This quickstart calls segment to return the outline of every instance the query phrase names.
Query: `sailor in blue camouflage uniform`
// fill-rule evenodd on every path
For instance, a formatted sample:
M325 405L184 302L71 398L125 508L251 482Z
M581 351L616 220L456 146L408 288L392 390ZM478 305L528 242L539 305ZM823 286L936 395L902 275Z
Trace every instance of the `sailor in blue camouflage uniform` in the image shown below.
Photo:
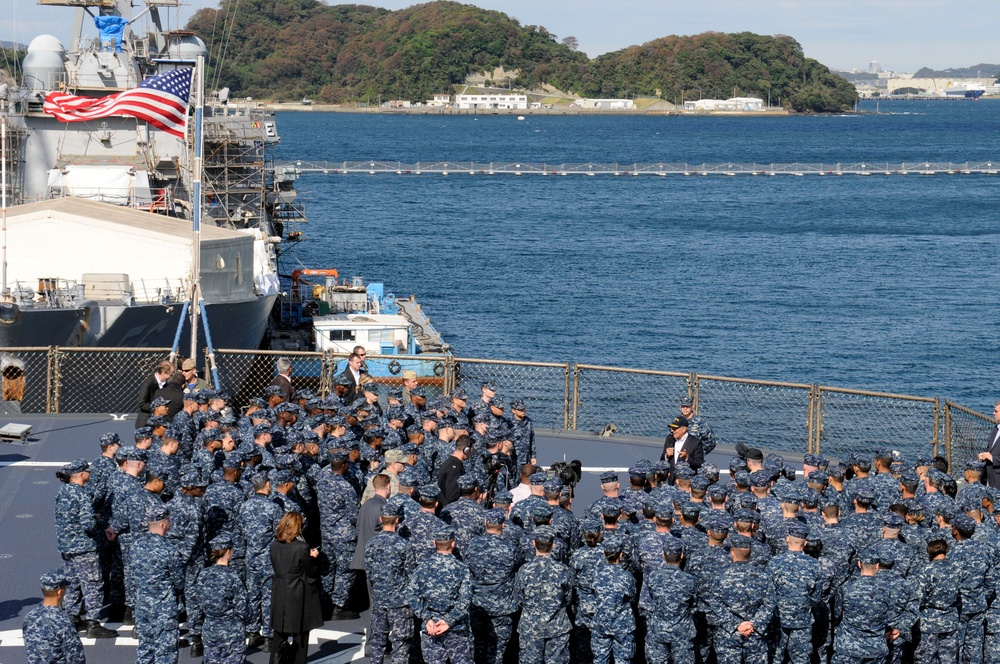
M473 538L482 534L484 529L483 520L484 510L478 501L479 495L479 483L474 475L463 474L457 480L460 495L459 499L447 505L441 510L440 519L454 528L456 532L455 547L454 554L461 559L465 560L464 549Z
M515 576L521 561L520 554L514 546L503 539L505 516L503 509L493 508L484 512L483 518L485 533L474 538L466 546L464 560L468 566L472 577L473 591L471 615L476 661L486 664L502 664L505 652L513 632L514 617L519 607L515 589Z
M435 513L440 495L440 487L436 484L426 484L417 488L417 501L420 507L419 512L406 516L401 534L413 549L416 562L419 563L434 554L433 534L442 530L447 525Z
M571 636L571 647L574 661L589 661L593 657L591 649L591 623L596 610L596 590L591 583L592 571L597 565L606 564L602 543L603 525L600 519L586 516L581 524L584 545L572 552L569 565L576 581L573 609L573 630Z
M529 483L532 488L533 493L529 496L519 501L511 508L509 520L527 530L531 530L533 524L531 515L533 507L537 505L547 505L547 503L542 495L535 495L535 490L542 494L544 485L548 478L545 472L539 471L532 474L529 479Z
M202 629L204 614L193 590L196 586L198 578L207 561L207 551L204 533L204 522L201 500L208 482L197 465L191 463L182 467L180 476L181 490L166 504L171 516L171 527L167 532L167 538L177 547L184 565L184 605L187 618L186 623L193 657L199 657L203 654Z
M239 528L238 511L244 500L244 493L240 481L242 473L242 454L236 449L226 455L222 468L222 479L209 485L205 492L202 502L205 524L205 541L210 541L222 533L228 534L233 542L234 550L229 565L242 576L245 570L245 548Z
M988 571L986 579L986 597L988 608L985 617L985 630L984 659L988 662L1000 662L1000 567L994 566Z
M621 511L621 500L618 495L619 483L619 478L617 473L613 471L605 471L600 474L599 479L604 494L592 503L587 509L585 513L585 517L601 519L602 510L603 505L613 503Z
M57 543L59 551L64 563L63 570L70 581L67 587L64 602L65 610L79 627L86 630L88 636L94 638L116 637L118 633L102 626L98 621L98 615L103 605L103 588L100 564L97 551L97 524L91 494L88 489L89 473L89 463L83 458L62 466L57 476L63 483L56 496L54 512ZM81 618L85 609L86 619Z
M399 493L392 495L386 503L397 509L396 510L401 516L403 522L407 517L420 511L420 507L413 494L415 489L420 485L419 478L409 468L399 475Z
M889 609L887 643L889 651L885 664L902 664L904 654L909 654L913 630L919 615L919 607L915 582L900 575L895 569L897 548L891 545L891 540L883 540L875 546L879 561L877 577L883 585L888 596L886 602Z
M869 486L875 495L875 505L880 512L886 512L890 506L899 502L901 496L899 480L891 474L891 465L893 461L893 455L892 450L885 448L878 448L874 456L874 472L869 477Z
M861 664L869 662L882 662L888 654L887 636L890 632L890 610L886 596L888 588L877 576L879 557L876 547L868 547L858 553L858 563L860 574L849 579L839 591L834 602L833 617L837 625L834 638L832 664Z
M128 480L126 492L116 496L112 517L109 526L119 540L121 547L124 571L126 605L134 611L136 592L135 570L136 560L132 546L135 539L146 531L146 510L152 506L162 504L158 495L163 485L162 480L149 470L143 470L142 481L127 474ZM144 466L145 452L134 448L124 448L127 459L126 470L132 464L138 463Z
M769 625L773 617L776 604L775 593L767 573L759 567L749 564L750 550L749 538L736 534L729 536L730 552L733 564L729 566L718 581L718 593L713 599L713 608L717 625L715 636L716 655L719 664L766 664L768 656L767 641Z
M920 613L919 625L920 637L915 654L916 662L958 662L960 653L960 631L961 575L949 557L949 538L942 529L934 528L928 538L927 552L929 563L918 571L916 576Z
M623 550L623 540L618 535L604 538L603 547L606 563L595 566L592 580L596 593L596 610L591 623L591 644L594 663L608 663L613 650L615 662L631 662L635 652L634 634L636 626L633 607L636 597L636 585L634 577L620 566Z
M550 555L556 536L552 527L540 526L534 532L536 555L521 567L516 576L515 587L522 609L518 630L520 641L520 661L528 663L563 664L570 662L569 637L572 627L567 610L572 601L575 583L573 571Z
M986 575L1000 560L1000 555L991 544L973 539L977 526L975 520L963 513L952 519L952 531L955 542L951 546L948 556L960 576L959 584L960 594L960 617L961 658L962 664L980 664L983 660L983 646L985 638L985 614L988 607L986 601Z
M168 508L161 504L149 507L144 517L149 527L145 533L136 537L133 543L134 550L141 553L141 558L135 557L136 606L134 610L138 643L137 664L176 664L178 657L179 625L178 621L179 607L178 596L183 588L184 576L184 566L177 548L164 537L170 525Z
M267 474L259 473L251 480L255 493L239 507L238 520L245 545L247 605L248 603L246 631L249 639L248 645L255 647L268 644L273 636L271 624L271 590L273 570L270 558L270 546L274 540L278 524L285 512L270 496L271 483Z
M562 562L568 562L570 552L565 541L563 541L551 523L553 511L552 507L546 503L534 506L529 520L532 525L531 529L525 529L519 548L520 553L524 559L529 560L534 556L535 549L533 532L539 527L548 526L556 536L551 553L553 558Z
M331 461L327 469L318 473L315 488L320 517L320 527L322 543L321 567L323 589L333 606L334 619L343 619L352 613L345 609L350 589L354 582L355 572L349 568L357 542L356 526L358 510L358 496L345 477L349 462L348 453L343 450L330 454Z
M62 569L58 569L42 574L40 581L43 598L42 603L29 611L25 617L22 630L25 650L29 664L83 664L85 660L84 650L79 636L70 618L60 605L69 581Z
M382 531L369 541L364 551L364 565L368 582L372 585L371 631L367 638L371 648L371 664L380 664L384 661L387 642L392 646L391 660L393 664L405 664L409 661L414 632L414 615L408 604L409 577L414 568L415 560L412 548L397 532L399 521L399 509L386 503L381 509L380 520Z
M651 567L644 573L643 592L648 605L641 607L646 619L645 657L648 663L677 664L695 664L693 644L696 632L693 615L696 587L696 577L682 570L680 566L683 559L683 543L678 537L663 538L662 554L665 564Z
M531 418L527 415L525 401L520 398L511 399L510 406L513 417L511 423L513 427L514 459L515 467L519 468L525 464L534 462L537 456L535 444L535 434Z
M233 550L232 538L223 532L210 542L211 555L214 563L200 574L194 593L205 614L203 633L205 664L242 664L245 660L246 643L244 634L248 608L247 594L240 576L228 566Z
M470 611L473 589L471 575L467 566L452 555L454 543L454 529L447 525L432 535L436 552L418 564L410 579L409 588L409 603L420 627L421 652L425 661L458 664L473 664L473 644L470 623Z
M806 525L795 523L787 527L787 550L771 559L766 568L775 589L777 604L777 626L779 630L775 657L782 662L786 655L792 664L809 664L812 647L813 608L821 601L822 582L819 562L803 552L809 530Z

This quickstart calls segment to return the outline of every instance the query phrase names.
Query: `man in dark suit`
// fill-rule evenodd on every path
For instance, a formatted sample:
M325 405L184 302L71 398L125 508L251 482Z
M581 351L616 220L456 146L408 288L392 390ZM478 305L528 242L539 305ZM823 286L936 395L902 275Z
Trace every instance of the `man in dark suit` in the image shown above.
M978 458L986 463L986 484L991 487L1000 488L1000 402L996 403L994 409L994 418L997 423L991 429L990 437L987 443L986 451L979 453Z
M139 411L136 421L136 429L144 427L152 412L151 403L157 391L163 388L174 373L174 366L168 361L163 361L158 364L153 374L147 377L140 386L138 395Z
M275 386L280 388L285 402L292 402L294 394L291 381L292 367L291 361L285 357L281 357L276 362L276 370L277 374L271 382L268 387Z
M388 475L381 473L372 478L373 495L360 506L357 518L357 545L350 566L360 576L365 575L365 550L369 541L382 531L381 518L382 506L387 503L390 493L390 479ZM373 588L370 581L364 576L369 598L369 607L373 606L372 599ZM369 622L368 633L371 633L371 627ZM366 644L366 650L371 648Z
M353 353L348 358L347 365L344 370L337 378L337 383L348 387L347 395L343 397L345 403L349 404L357 398L361 393L361 370L364 360L360 355Z
M688 463L693 470L697 471L704 462L704 453L701 439L688 431L688 420L683 416L678 416L669 425L670 431L667 436L664 445L664 449L661 455L661 460L666 460L669 465L669 482L673 484L674 469L677 462L684 461Z

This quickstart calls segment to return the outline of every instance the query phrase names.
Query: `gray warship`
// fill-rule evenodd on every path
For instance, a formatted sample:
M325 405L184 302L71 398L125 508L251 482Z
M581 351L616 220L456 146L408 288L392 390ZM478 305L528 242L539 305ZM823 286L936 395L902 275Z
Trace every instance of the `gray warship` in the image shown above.
M73 8L75 19L72 43L65 45L49 34L31 40L19 78L0 73L0 106L4 127L4 214L2 292L0 299L0 347L53 346L174 347L185 299L189 298L196 268L215 347L253 350L261 346L280 287L276 254L286 230L305 220L304 208L295 198L296 169L274 166L272 152L279 139L274 116L248 99L230 99L227 87L205 93L203 131L204 138L200 243L192 240L193 192L193 115L184 137L177 137L135 117L114 116L65 124L43 110L49 93L101 98L133 89L154 76L191 66L209 51L204 42L191 32L164 29L179 0L38 0L56 13ZM178 346L188 348L190 336L185 324Z

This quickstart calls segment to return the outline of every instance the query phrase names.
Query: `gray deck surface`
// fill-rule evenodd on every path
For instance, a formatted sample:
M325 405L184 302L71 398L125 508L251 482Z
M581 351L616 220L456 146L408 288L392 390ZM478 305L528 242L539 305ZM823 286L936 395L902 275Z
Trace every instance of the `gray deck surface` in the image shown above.
M53 510L54 498L60 484L54 473L58 466L77 458L95 459L100 453L99 437L106 432L117 432L124 439L131 439L134 426L132 419L117 422L107 415L65 415L21 416L0 417L0 427L9 422L32 425L34 431L26 443L0 442L0 664L21 664L27 662L21 638L21 627L25 614L42 600L37 581L42 573L61 564L55 541ZM547 465L560 460L580 459L586 471L576 491L573 511L580 513L601 494L596 474L606 468L624 469L640 458L658 459L662 443L656 440L625 437L601 438L587 433L539 432L537 438L539 461ZM326 623L323 628L312 632L314 643L310 648L310 662L367 662L360 650L364 628L367 623L367 613L359 620ZM135 662L135 643L126 628L118 639L84 639L86 655L90 662ZM726 477L731 449L720 447L710 457ZM250 651L246 661L257 663L268 661L268 653ZM181 650L180 662L200 661L189 657L187 648ZM628 477L622 472L623 485Z

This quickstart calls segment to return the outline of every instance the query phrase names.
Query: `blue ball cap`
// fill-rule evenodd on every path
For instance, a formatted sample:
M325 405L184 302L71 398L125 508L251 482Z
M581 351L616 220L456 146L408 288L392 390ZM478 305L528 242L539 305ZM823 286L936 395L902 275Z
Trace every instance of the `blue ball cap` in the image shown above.
M693 398L690 396L685 396L680 399L679 405L687 407L693 407Z
M787 526L787 535L795 538L804 539L808 536L809 528L807 524L794 522Z
M144 426L137 428L134 432L134 440L137 442L144 439L152 437L152 432L153 430L151 426Z
M593 536L599 534L603 529L603 522L595 518L587 517L580 522L581 529L584 534Z
M100 438L100 444L102 448L106 448L115 445L120 445L120 438L118 434L113 432L103 434Z
M160 426L167 427L170 423L168 419L164 416L153 416L147 419L147 426L154 428Z
M734 511L734 521L742 523L758 524L760 521L760 514L755 510L747 508L741 508Z
M162 397L157 397L151 400L151 408L155 408L163 406L168 406L170 403L169 399Z
M824 485L828 485L829 475L823 470L818 469L810 472L808 477L808 481L812 483L816 483Z
M418 490L419 497L426 500L437 499L440 495L440 487L436 484L430 483L432 484L425 484L420 486Z
M64 465L61 470L65 475L70 476L84 472L88 470L90 465L87 460L80 458Z
M399 477L399 485L406 487L419 487L420 479L417 473L407 468Z
M606 555L618 555L622 553L623 549L623 545L622 538L615 533L608 534L603 541L603 550Z
M683 553L684 545L682 540L677 537L670 536L663 538L663 554L669 556L674 556Z
M544 482L543 487L543 491L546 493L558 493L562 490L563 485L562 481L558 478L550 478Z
M532 474L529 479L530 485L535 486L543 486L548 479L547 473L539 471Z
M278 470L273 473L273 481L275 485L280 485L295 481L294 480L294 475L292 471L287 469L281 469L283 470Z
M735 533L728 536L729 545L731 549L748 550L752 549L752 542L751 538L738 533Z
M451 399L466 401L468 398L468 394L464 388L458 388L453 391L451 395Z
M156 522L169 519L170 515L169 509L165 505L157 504L147 508L145 512L145 518L147 522Z
M698 517L701 511L701 507L699 504L691 502L685 502L681 507L681 513L684 518L693 518Z
M515 410L522 411L526 410L525 400L521 398L515 398L510 401L510 406L511 410Z
M209 546L212 551L220 551L233 548L233 539L228 533L221 533L210 541Z
M534 530L533 537L534 542L538 543L549 544L553 543L555 539L555 531L551 526L543 525L538 527Z
M532 518L536 520L547 520L551 518L553 514L553 509L551 505L545 504L540 504L533 506L531 510Z
M331 462L349 462L349 452L345 449L339 449L334 451L330 452L329 457Z
M464 493L473 492L478 486L478 479L473 475L465 474L458 477L457 483L459 490Z
M418 385L411 389L410 390L410 395L419 397L426 398L427 393L425 387Z
M51 592L67 586L69 584L69 580L62 567L48 571L41 575L40 580L41 590Z
M600 484L614 483L619 482L619 478L617 472L611 471L605 471L600 474Z
M455 529L450 526L446 526L439 528L433 533L432 538L435 542L447 542L454 541L455 537Z
M242 467L243 457L242 453L236 450L234 450L227 454L223 463L223 468L228 470L237 469Z
M496 381L492 380L487 380L481 383L481 387L490 391L496 392L498 388Z
M960 531L974 532L977 526L977 522L971 517L964 514L957 514L951 521L952 526Z
M985 468L985 462L977 459L968 459L965 464L965 470L969 470L977 472L982 472Z
M601 504L601 513L603 517L619 517L621 514L621 504L616 501L607 501Z
M750 474L750 486L760 488L770 486L772 476L769 472L762 470L756 471Z
M487 526L498 526L504 524L506 519L504 511L498 508L494 508L485 511L484 516L484 521Z
M400 515L400 508L398 504L391 503L387 503L383 504L380 511L381 516L389 516L398 518Z
M495 505L509 505L513 503L513 496L510 491L506 490L496 491L496 493L494 496L494 501L493 501Z
M905 521L903 517L897 513L893 512L888 512L883 517L883 524L886 528L893 529L901 529L905 523Z
M140 461L144 462L147 461L148 456L146 451L133 446L121 447L116 454L116 456L120 456L124 461Z
M870 546L861 550L857 555L859 562L864 565L871 565L878 564L879 560L879 554L877 548L874 546Z
M691 488L694 490L704 491L708 489L710 483L708 479L699 475L697 475L691 478Z
M688 463L680 462L675 467L675 478L680 479L687 479L689 480L695 476L695 472Z
M254 426L251 430L254 436L262 435L267 433L271 433L272 427L269 423L261 423Z

